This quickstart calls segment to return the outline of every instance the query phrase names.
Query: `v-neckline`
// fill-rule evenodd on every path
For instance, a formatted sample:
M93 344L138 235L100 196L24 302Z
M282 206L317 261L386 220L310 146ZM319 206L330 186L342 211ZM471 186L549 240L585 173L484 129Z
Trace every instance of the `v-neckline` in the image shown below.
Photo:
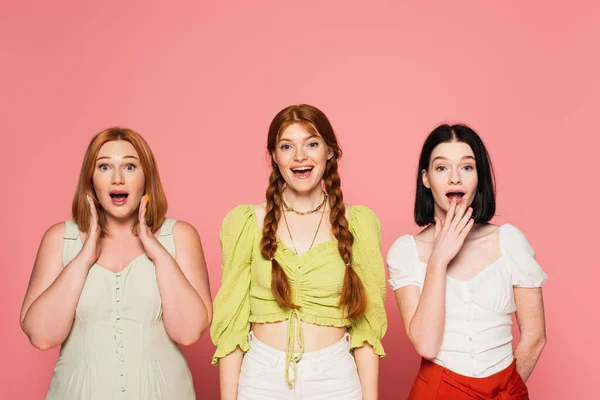
M329 246L338 241L335 237L323 242L318 243L303 253L299 254L279 237L279 235L276 235L276 239L277 243L281 246L284 251L288 252L297 258L297 259L301 259L306 256L313 252L315 249L326 246ZM259 224L255 207L254 205L251 205L251 210L254 217L254 225L259 235L262 235L262 230ZM350 229L350 223L352 212L354 206L350 206L348 213L348 225Z
M505 253L503 249L502 240L502 229L504 225L498 226L498 240L500 248L500 256L487 265L480 271L470 278L466 280L455 278L446 273L446 277L452 281L456 282L463 285L468 285L470 284L482 275L493 268L497 264L504 259ZM415 256L418 262L426 266L427 266L427 262L424 262L420 257L417 244L415 239L413 235L408 235L411 239Z
M145 251L134 258L122 269L118 271L114 271L104 267L96 262L92 263L92 267L95 266L110 273L114 275L123 273L123 272L131 267L134 263L147 254ZM80 233L79 233L78 237L81 248L82 248L84 244Z
M500 256L490 263L485 266L481 271L477 272L474 276L469 279L466 280L455 278L447 274L446 275L447 278L453 281L463 285L468 285L472 283L478 278L482 275L493 269L497 263L498 264L504 257L504 254L501 254Z
M94 262L90 268L95 266L105 271L114 275L121 274L128 269L140 259L148 254L144 252L134 258L122 269L118 271L114 271L104 267L96 262ZM84 243L81 236L81 232L78 231L78 238L81 248L83 247ZM160 236L160 232L162 231L162 223L158 230L158 236L153 233L157 241ZM163 223L164 225L164 220Z
M98 267L103 270L114 275L121 274L127 270L141 258L147 255L146 251L136 257L130 262L122 269L118 271L114 271L104 267L97 263L95 263L91 266L95 266Z
M314 250L318 248L323 247L326 245L331 245L332 243L338 241L334 238L330 239L326 241L319 243L308 249L308 250L301 254L299 254L286 243L278 236L277 237L277 241L279 245L281 245L282 249L292 254L298 259L300 259L312 252Z

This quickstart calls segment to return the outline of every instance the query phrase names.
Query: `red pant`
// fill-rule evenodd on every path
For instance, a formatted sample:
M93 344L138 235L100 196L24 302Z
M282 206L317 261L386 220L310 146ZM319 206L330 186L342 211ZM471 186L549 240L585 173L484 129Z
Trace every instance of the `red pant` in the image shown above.
M516 370L516 360L507 368L495 374L485 378L474 378L461 375L453 372L428 360L422 359L421 367L411 389L408 400L435 400L439 399L450 400L529 400L528 392L525 384Z

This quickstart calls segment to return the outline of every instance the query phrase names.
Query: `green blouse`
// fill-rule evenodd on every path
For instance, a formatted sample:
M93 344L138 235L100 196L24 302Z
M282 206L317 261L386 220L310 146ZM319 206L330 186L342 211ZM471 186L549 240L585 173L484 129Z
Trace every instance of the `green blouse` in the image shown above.
M350 349L362 347L366 341L372 346L375 353L381 357L385 355L381 340L387 330L387 320L384 305L386 290L384 265L381 253L381 227L376 215L366 206L351 206L349 216L349 228L354 236L352 266L361 279L367 294L367 307L364 316L357 320L346 319L344 310L338 306L342 288L346 266L339 254L336 239L318 244L300 257L279 239L275 258L283 268L290 282L293 302L301 308L294 310L282 308L273 297L271 290L271 262L261 256L260 242L262 235L252 205L239 205L223 219L220 238L222 250L222 285L214 301L214 313L211 328L211 337L217 348L212 361L213 365L238 347L244 352L249 351L248 336L252 323L267 323L288 320L290 325L287 350L288 365L292 364L294 377L290 378L286 372L286 378L291 387L295 377L295 364L300 360L303 349L302 331L300 321L323 326L347 327L351 338ZM294 344L295 325L298 325L298 343L302 351L296 357L293 352Z

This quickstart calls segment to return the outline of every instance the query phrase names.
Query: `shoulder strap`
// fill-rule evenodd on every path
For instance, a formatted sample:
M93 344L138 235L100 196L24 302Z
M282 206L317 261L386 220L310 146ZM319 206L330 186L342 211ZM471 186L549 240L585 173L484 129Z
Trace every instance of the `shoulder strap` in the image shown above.
M163 222L161 226L158 240L169 252L175 259L176 257L176 252L173 234L173 228L177 220L169 218L164 218Z
M63 266L65 266L77 255L81 248L81 242L79 239L79 230L77 224L72 220L66 220L65 223L65 232L63 236L63 254L62 256Z
M65 228L66 226L65 232L63 236L64 239L68 239L73 240L78 238L79 236L79 230L77 225L74 220L69 220L65 221Z

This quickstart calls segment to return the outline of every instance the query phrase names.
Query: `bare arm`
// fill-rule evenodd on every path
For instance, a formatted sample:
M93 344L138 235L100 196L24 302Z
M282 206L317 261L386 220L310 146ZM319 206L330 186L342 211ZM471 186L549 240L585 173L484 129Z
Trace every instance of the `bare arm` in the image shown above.
M145 195L140 203L139 218L139 236L147 255L152 259L155 265L157 283L161 298L163 314L163 321L167 332L174 341L183 345L188 345L196 342L210 325L212 314L212 306L207 269L199 236L192 226L184 222L180 221L175 224L173 234L177 251L177 261L172 257L151 232L145 221L146 206L148 199Z
M517 311L516 315L518 324L520 331L520 339L515 349L514 354L517 361L517 371L525 382L529 379L546 343L546 336L543 297L541 288L522 288L514 287L515 302L517 306Z
M219 360L219 372L220 386L221 400L236 400L237 398L239 376L240 376L241 367L244 355L243 351L238 346L235 350Z
M28 288L23 303L20 315L21 327L34 347L44 350L60 345L67 337L73 324L76 308L87 277L89 269L97 259L100 251L99 244L100 230L97 223L97 215L92 203L92 219L86 241L78 255L63 268L62 262L63 236L65 229L65 223L60 223L52 226L44 235L35 261Z
M175 225L173 234L177 251L177 261L164 248L154 260L156 268L156 275L163 308L163 320L168 334L176 342L187 346L197 341L209 326L212 316L212 306L207 269L199 236L192 226L184 222L179 221Z
M64 222L50 228L43 237L34 265L29 284L23 303L20 315L21 328L28 337L33 346L42 351L59 345L65 340L69 333L73 323L76 307L85 282L90 265L76 257L63 269L62 257Z
M395 295L405 327L406 333L418 354L425 358L431 359L435 357L439 351L445 326L446 296L446 266L428 264L422 294L418 286L412 285L402 287L395 291Z
M379 365L379 361L380 357L373 351L373 347L366 343L365 345L359 348L354 349L354 357L356 362L358 373L362 388L363 400L373 400L378 399L378 387Z
M436 221L433 248L428 264L422 290L419 294L419 288L414 285L406 286L398 289L395 293L397 302L401 312L407 335L418 353L425 358L434 358L439 351L441 344L445 326L446 300L446 271L449 264L459 251L474 223L471 217L472 209L468 208L464 201L458 205L453 201L447 213L444 224L436 217Z

